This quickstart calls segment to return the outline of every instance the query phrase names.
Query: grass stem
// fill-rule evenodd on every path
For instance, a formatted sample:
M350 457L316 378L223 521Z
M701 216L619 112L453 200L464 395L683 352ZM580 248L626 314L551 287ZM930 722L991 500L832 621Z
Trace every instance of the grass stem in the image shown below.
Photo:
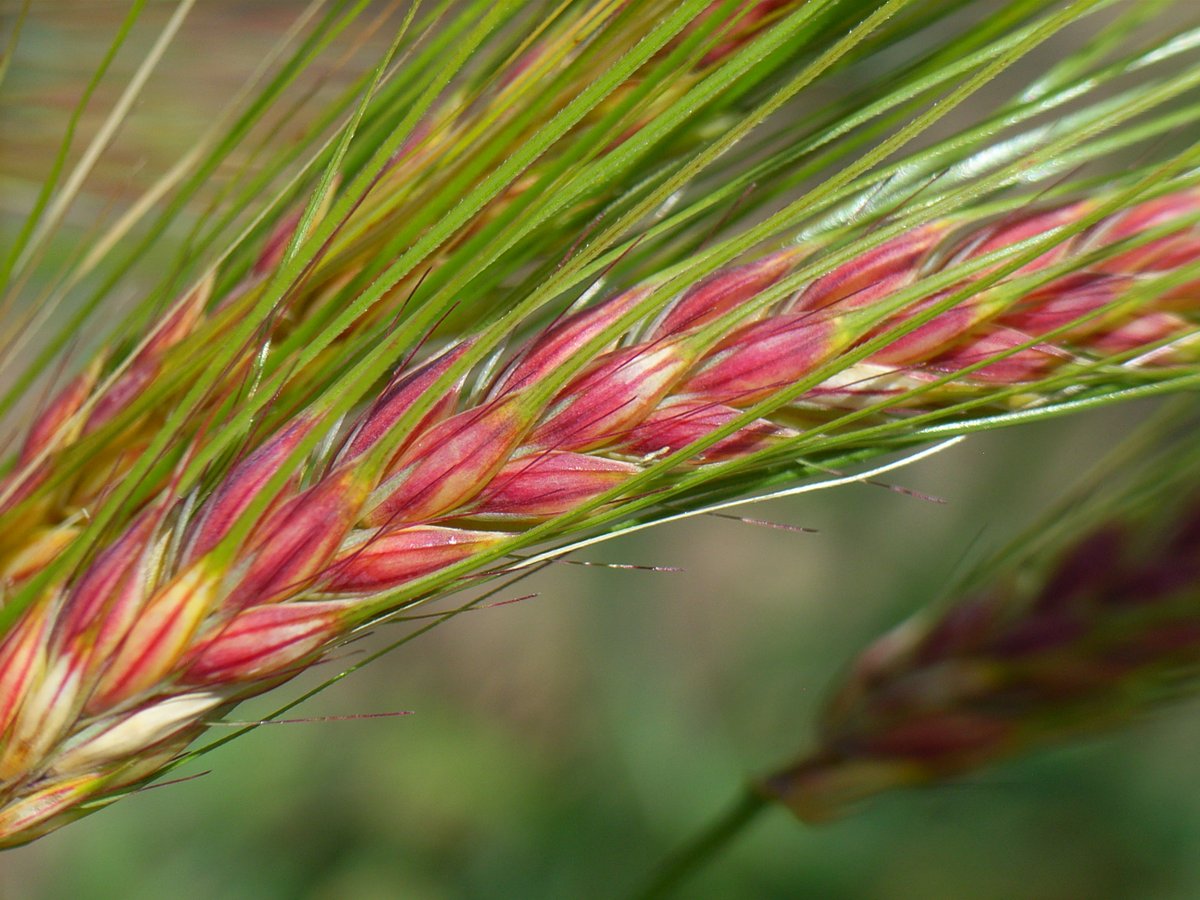
M769 799L753 787L748 787L737 802L670 856L641 890L632 896L637 900L657 900L668 897L702 868L725 850L758 816L769 804Z

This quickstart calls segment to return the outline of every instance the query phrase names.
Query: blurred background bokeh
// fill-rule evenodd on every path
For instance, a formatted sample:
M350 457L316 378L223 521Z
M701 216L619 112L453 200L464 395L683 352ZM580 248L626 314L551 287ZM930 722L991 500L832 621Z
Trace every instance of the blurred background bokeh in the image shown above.
M1004 543L1151 409L1132 407L976 437L887 479L944 503L864 484L761 505L747 515L816 530L813 534L705 517L588 549L575 562L678 568L676 573L560 563L497 596L533 598L463 615L345 679L289 714L315 721L265 726L174 774L197 778L145 791L0 860L2 898L441 898L608 897L628 894L676 845L731 804L744 782L807 750L823 695L852 654L911 610L938 598L969 563ZM884 797L851 819L817 828L798 825L783 809L769 811L680 893L685 897L1006 898L1192 898L1200 896L1200 718L1185 704L1127 731L1027 758L951 786ZM180 150L296 3L202 3L163 75L157 77L89 194L92 215ZM0 180L5 229L25 205L52 142L123 3L39 3L0 99ZM239 712L249 721L388 641L387 627L320 670ZM127 73L137 53L136 39L116 67ZM353 718L400 710L413 716ZM19 4L0 0L6 16Z

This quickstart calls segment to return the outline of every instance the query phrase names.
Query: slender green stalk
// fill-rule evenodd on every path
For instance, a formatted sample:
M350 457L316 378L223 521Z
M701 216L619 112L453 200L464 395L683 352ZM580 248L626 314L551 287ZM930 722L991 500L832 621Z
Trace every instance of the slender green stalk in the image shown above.
M771 807L771 799L755 789L747 789L731 807L676 851L648 881L645 886L631 895L638 900L658 900L672 896L703 869L717 858L756 821L763 812Z

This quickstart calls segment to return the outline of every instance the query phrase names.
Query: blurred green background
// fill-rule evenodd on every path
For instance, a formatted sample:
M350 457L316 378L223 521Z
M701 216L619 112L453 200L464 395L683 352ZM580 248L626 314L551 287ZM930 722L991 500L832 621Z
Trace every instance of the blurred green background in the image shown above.
M978 437L888 479L947 500L943 505L870 486L854 486L763 505L748 514L818 530L804 534L704 517L588 550L586 561L683 568L676 574L559 564L507 592L506 597L537 591L534 599L464 615L326 691L290 715L322 717L411 710L413 716L275 725L260 729L189 767L195 779L143 792L37 843L5 854L0 865L0 898L68 898L441 898L610 897L628 894L675 846L731 804L745 779L769 771L808 748L824 692L857 649L942 590L970 561L1005 542L1148 411L1145 405ZM679 894L687 898L1192 898L1200 896L1200 724L1194 705L1179 707L1128 732L1039 755L943 788L887 796L845 822L814 828L799 825L783 810L770 810ZM170 159L277 24L272 14L296 4L199 4L200 29L225 29L219 42L182 41L168 75L156 80L116 152L99 171L92 214ZM30 32L33 58L17 58L0 110L9 126L0 142L5 214L27 207L29 179L45 161L31 157L60 123L96 53L92 40L124 7L98 2L46 6ZM249 720L317 681L314 676L242 711ZM170 106L181 85L199 84L186 111ZM314 674L328 676L357 657L349 654ZM386 633L352 649L383 646Z

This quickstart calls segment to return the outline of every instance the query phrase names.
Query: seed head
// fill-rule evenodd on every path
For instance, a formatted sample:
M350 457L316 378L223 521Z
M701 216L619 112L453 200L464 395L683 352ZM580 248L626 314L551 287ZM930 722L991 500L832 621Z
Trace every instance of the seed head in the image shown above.
M921 615L881 638L861 654L826 711L819 749L805 760L765 781L764 789L790 806L802 818L818 821L839 816L867 797L889 789L950 779L1056 740L1121 723L1150 709L1156 699L1194 688L1195 665L1200 659L1200 565L1195 496L1160 522L1179 486L1170 481L1157 485L1161 501L1132 521L1114 520L1099 525L1059 552L1047 569L1036 566L1037 556L935 615Z
M605 498L611 509L653 458L680 451L744 416L744 410L834 362L845 352L945 303L946 291L896 307L894 293L918 284L924 274L1078 219L1087 203L1016 218L961 238L948 222L917 229L786 293L778 286L812 261L812 248L789 248L710 276L673 299L659 297L665 280L654 279L565 317L532 336L484 388L465 375L440 384L475 345L468 338L423 362L401 368L355 418L297 464L297 451L323 424L302 412L202 489L190 509L166 490L73 577L30 607L0 646L0 815L36 830L67 819L79 797L95 798L150 776L201 731L208 716L302 672L358 626L417 598L421 580L474 565L503 570L503 547L512 535ZM996 712L1014 696L1037 697L1038 715L1069 698L1100 695L1125 675L1200 650L1200 628L1184 627L1174 600L1102 655L1082 653L1101 618L1098 606L1038 603L1013 616L1003 592L970 599L919 640L909 628L868 653L830 716L830 745L767 786L809 817L832 815L845 800L890 785L945 777L1029 745L1046 728ZM1153 342L1135 365L1168 363L1189 352L1192 310L1174 293L1159 305L1123 302L1145 277L1186 255L1194 228L1155 241L1155 253L1123 254L1128 268L1089 266L1013 298L1004 279L821 382L769 417L745 424L688 461L695 468L781 447L845 407L871 403L902 411L909 391L948 375L950 383L920 401L933 407L995 384L1022 385L1062 367L1115 348L1135 352ZM0 559L8 578L29 578L57 547L71 545L73 525L39 522L51 505L26 503L20 511L36 525ZM1141 596L1174 596L1182 570L1161 560L1111 581L1137 584ZM1095 248L1132 224L1119 216L1025 267L1026 272ZM63 437L81 387L51 406L28 446ZM1191 198L1124 214L1162 225ZM1059 599L1087 581L1065 562L1055 581ZM147 345L147 367L159 366L165 338ZM623 335L615 326L644 310L643 321ZM136 454L140 437L132 432L117 452ZM182 320L162 334L184 334L193 323ZM240 526L249 533L238 547L228 538ZM256 521L241 522L255 503L263 509ZM401 429L417 403L427 412Z

